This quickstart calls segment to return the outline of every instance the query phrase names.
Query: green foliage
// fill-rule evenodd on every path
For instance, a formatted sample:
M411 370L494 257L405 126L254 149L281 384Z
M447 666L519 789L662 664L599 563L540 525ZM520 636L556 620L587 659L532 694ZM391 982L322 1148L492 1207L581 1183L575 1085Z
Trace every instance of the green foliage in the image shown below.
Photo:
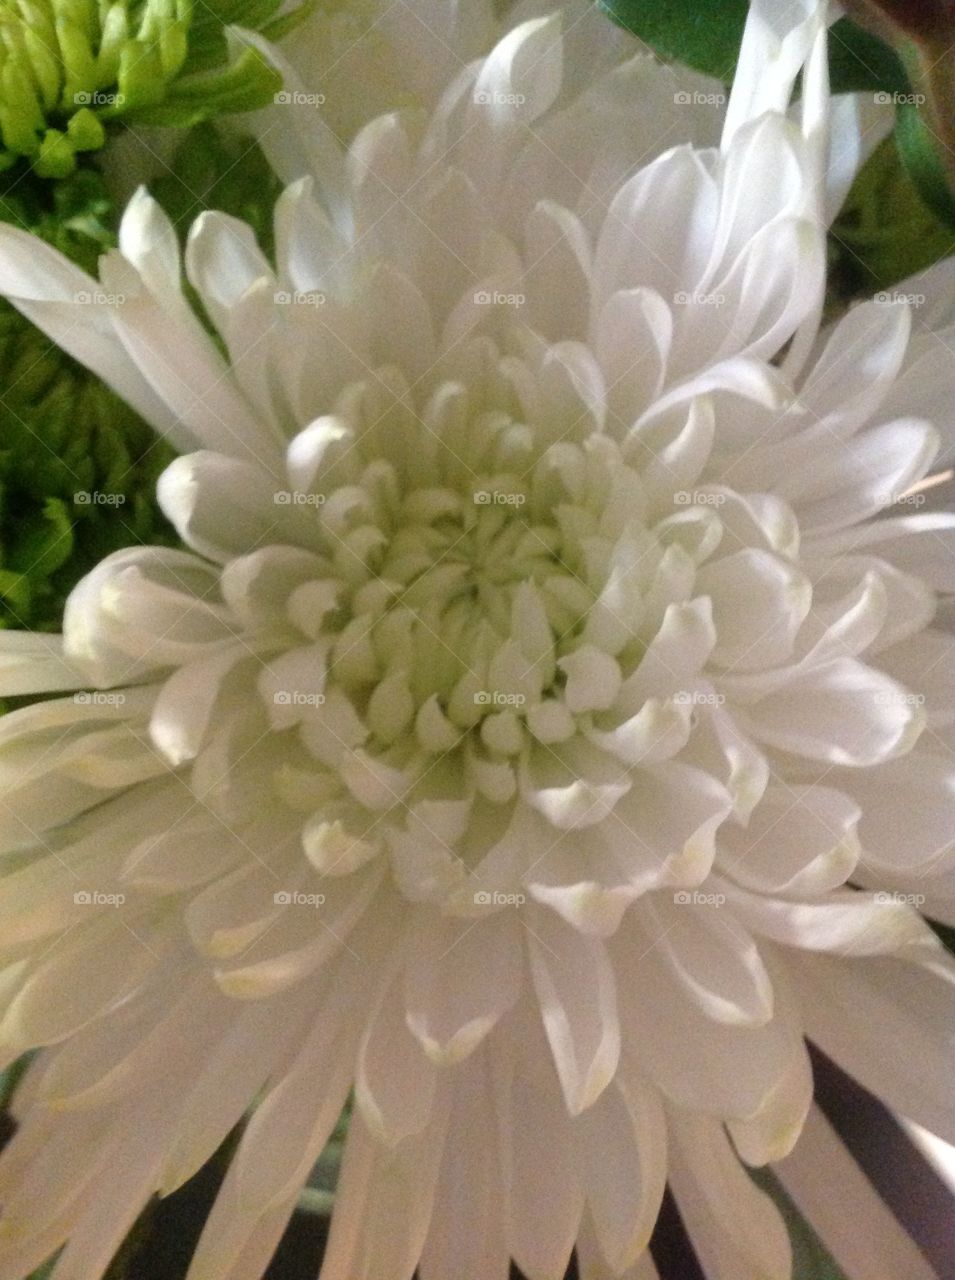
M265 253L271 253L273 246L273 209L282 187L258 145L249 137L223 134L210 123L194 127L184 136L167 171L150 188L183 237L196 217L205 209L221 210L250 223Z
M113 206L100 174L90 167L81 167L66 180L53 183L38 182L32 174L21 171L12 176L6 191L0 192L0 220L34 232L90 273L95 272L98 256L115 243Z
M955 251L955 231L938 219L924 203L900 158L895 142L890 137L877 149L857 177L844 206L832 229L832 280L838 294L847 299L882 291Z
M909 92L909 82L903 63L895 50L877 37L848 19L841 19L829 29L829 58L831 86L834 92L861 92L870 91L903 95Z
M614 20L634 33L663 57L681 62L727 83L733 79L749 5L747 0L717 0L702 6L691 0L599 0L600 5ZM830 30L830 73L833 90L839 92L870 90L892 93L908 91L908 81L901 61L889 46L848 19L840 19Z
M923 115L914 104L902 104L898 110L895 133L897 147L908 174L924 203L937 219L951 228L955 228L955 201L946 171L940 157L935 138Z
M681 62L727 83L733 79L748 8L748 0L715 0L703 6L688 0L599 0L599 5L619 24L630 30L664 58Z
M5 302L0 305L0 587L0 626L57 629L64 599L77 580L107 554L130 543L171 539L171 532L156 508L153 492L156 477L172 456L147 425L100 381L61 351ZM98 255L113 243L113 211L98 174L80 169L69 179L56 184L43 183L29 175L0 201L0 218L36 232L87 269L93 269Z

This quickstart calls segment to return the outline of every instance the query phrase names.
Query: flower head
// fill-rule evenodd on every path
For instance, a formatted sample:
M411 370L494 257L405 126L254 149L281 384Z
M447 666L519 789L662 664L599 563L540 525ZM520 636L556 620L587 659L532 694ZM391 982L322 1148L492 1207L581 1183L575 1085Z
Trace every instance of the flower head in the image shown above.
M226 24L247 23L261 29L273 15L278 4L202 3L195 7L190 0L117 0L101 5L89 0L1 0L0 19L0 170L26 156L39 176L60 179L75 170L78 154L99 150L104 145L110 123L121 119L143 123L190 124L220 113L265 105L281 85L273 70L251 48L228 50Z
M532 12L492 29L481 57L467 43L442 92L364 123L343 143L295 74L261 126L262 143L289 184L277 206L274 268L240 221L205 213L190 235L184 268L227 354L187 305L174 230L145 192L134 198L97 282L14 230L0 230L6 294L65 348L97 369L183 453L159 479L159 501L188 549L129 548L100 563L68 599L62 639L3 636L6 688L70 692L0 722L8 785L1 838L16 857L4 890L9 1000L0 1035L10 1054L43 1045L19 1104L22 1126L0 1168L4 1188L45 1186L41 1213L14 1189L5 1203L6 1273L18 1277L66 1239L56 1278L98 1274L147 1195L182 1184L254 1104L189 1280L260 1275L349 1093L356 1095L324 1278L505 1276L512 1257L529 1277L560 1277L576 1242L586 1275L624 1274L644 1249L669 1177L694 1237L722 1260L712 1274L788 1276L785 1228L738 1164L787 1160L812 1104L807 1034L906 1115L950 1133L940 1029L916 1010L951 999L951 970L907 893L913 879L944 909L950 853L952 639L933 623L951 578L952 517L920 515L909 500L939 454L950 329L942 306L915 325L905 299L865 303L820 335L826 210L836 208L865 145L857 103L827 104L824 10L809 2L784 22L772 4L755 5L727 111L719 87L606 45L599 15L582 13L572 33ZM897 1036L880 1043L879 1020L911 1017L926 1049L917 1088L908 1088ZM419 2L404 17L457 40L465 9ZM579 84L592 38L609 65L589 88ZM73 297L99 289L93 324L79 324ZM899 820L897 794L919 797L919 822ZM917 285L944 300L949 268ZM800 71L801 107L787 110Z

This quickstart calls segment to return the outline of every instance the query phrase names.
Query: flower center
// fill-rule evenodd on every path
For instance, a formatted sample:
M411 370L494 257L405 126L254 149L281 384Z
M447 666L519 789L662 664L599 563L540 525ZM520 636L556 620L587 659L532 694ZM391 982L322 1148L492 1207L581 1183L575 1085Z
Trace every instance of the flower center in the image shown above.
M565 741L576 732L580 715L591 717L611 707L639 643L634 620L597 607L610 582L636 566L655 541L641 522L630 470L611 441L604 439L586 445L556 444L543 451L523 472L474 473L425 487L403 482L396 466L379 458L316 503L326 558L337 567L339 580L320 635L326 642L326 693L342 694L369 734L361 749L405 761L410 753L445 754L466 739L491 759L513 759L533 739L547 744ZM632 615L641 597L631 590L627 607ZM629 491L630 505L617 499Z

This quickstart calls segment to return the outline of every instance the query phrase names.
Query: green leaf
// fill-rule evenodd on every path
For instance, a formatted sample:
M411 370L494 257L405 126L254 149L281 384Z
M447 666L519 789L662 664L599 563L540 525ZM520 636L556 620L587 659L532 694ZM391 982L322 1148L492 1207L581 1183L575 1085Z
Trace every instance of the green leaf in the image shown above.
M911 90L903 63L893 48L877 37L844 17L832 26L829 33L829 61L831 85L834 92L861 92L870 90L893 94L906 94Z
M678 61L727 83L733 79L749 6L747 0L714 0L703 7L694 0L600 0L600 6L619 24L626 27L666 59ZM905 93L908 89L908 81L902 63L892 48L845 17L833 25L830 32L830 76L834 92L874 91Z
M846 1280L845 1276L804 1217L790 1198L777 1177L768 1167L749 1171L757 1185L771 1197L785 1220L793 1251L793 1263L792 1274L795 1280Z
M9 1108L13 1095L25 1072L31 1060L33 1055L28 1053L18 1058L0 1073L0 1111L6 1112Z
M181 78L172 87L163 101L131 112L131 117L140 123L153 126L188 128L220 115L259 109L270 104L282 87L282 77L256 49L245 48L234 61L221 71L204 72Z
M52 1273L57 1260L56 1255L43 1265L29 1277L29 1280L48 1280Z
M5 569L0 569L0 600L10 611L13 615L15 620L28 615L34 602L34 592L30 579L24 574Z
M7 557L10 568L18 572L41 578L52 573L67 561L73 548L72 525L71 515L65 503L60 499L51 496L44 503L41 511L21 522L17 532L17 539Z
M830 232L830 295L843 307L854 299L884 291L955 252L955 230L941 222L924 203L902 163L894 138L885 138L860 171Z
M933 213L948 226L955 227L955 203L945 170L939 155L935 139L918 108L911 104L903 104L898 109L896 121L895 138L903 164L924 202Z
M732 81L748 10L748 0L712 0L704 6L694 0L599 0L599 4L614 21L631 31L664 58L681 62L725 82Z

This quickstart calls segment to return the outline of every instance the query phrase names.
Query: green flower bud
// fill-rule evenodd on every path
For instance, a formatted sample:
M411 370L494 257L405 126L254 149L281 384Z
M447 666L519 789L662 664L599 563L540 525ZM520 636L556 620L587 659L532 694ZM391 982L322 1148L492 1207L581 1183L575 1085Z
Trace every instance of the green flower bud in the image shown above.
M306 13L306 6L277 18L280 0L177 0L0 0L0 171L25 158L40 177L61 179L76 170L77 156L103 147L110 124L119 121L187 127L225 112L253 109L266 105L281 87L279 75L257 50L247 47L229 48L227 26L254 28L267 35L285 31Z

